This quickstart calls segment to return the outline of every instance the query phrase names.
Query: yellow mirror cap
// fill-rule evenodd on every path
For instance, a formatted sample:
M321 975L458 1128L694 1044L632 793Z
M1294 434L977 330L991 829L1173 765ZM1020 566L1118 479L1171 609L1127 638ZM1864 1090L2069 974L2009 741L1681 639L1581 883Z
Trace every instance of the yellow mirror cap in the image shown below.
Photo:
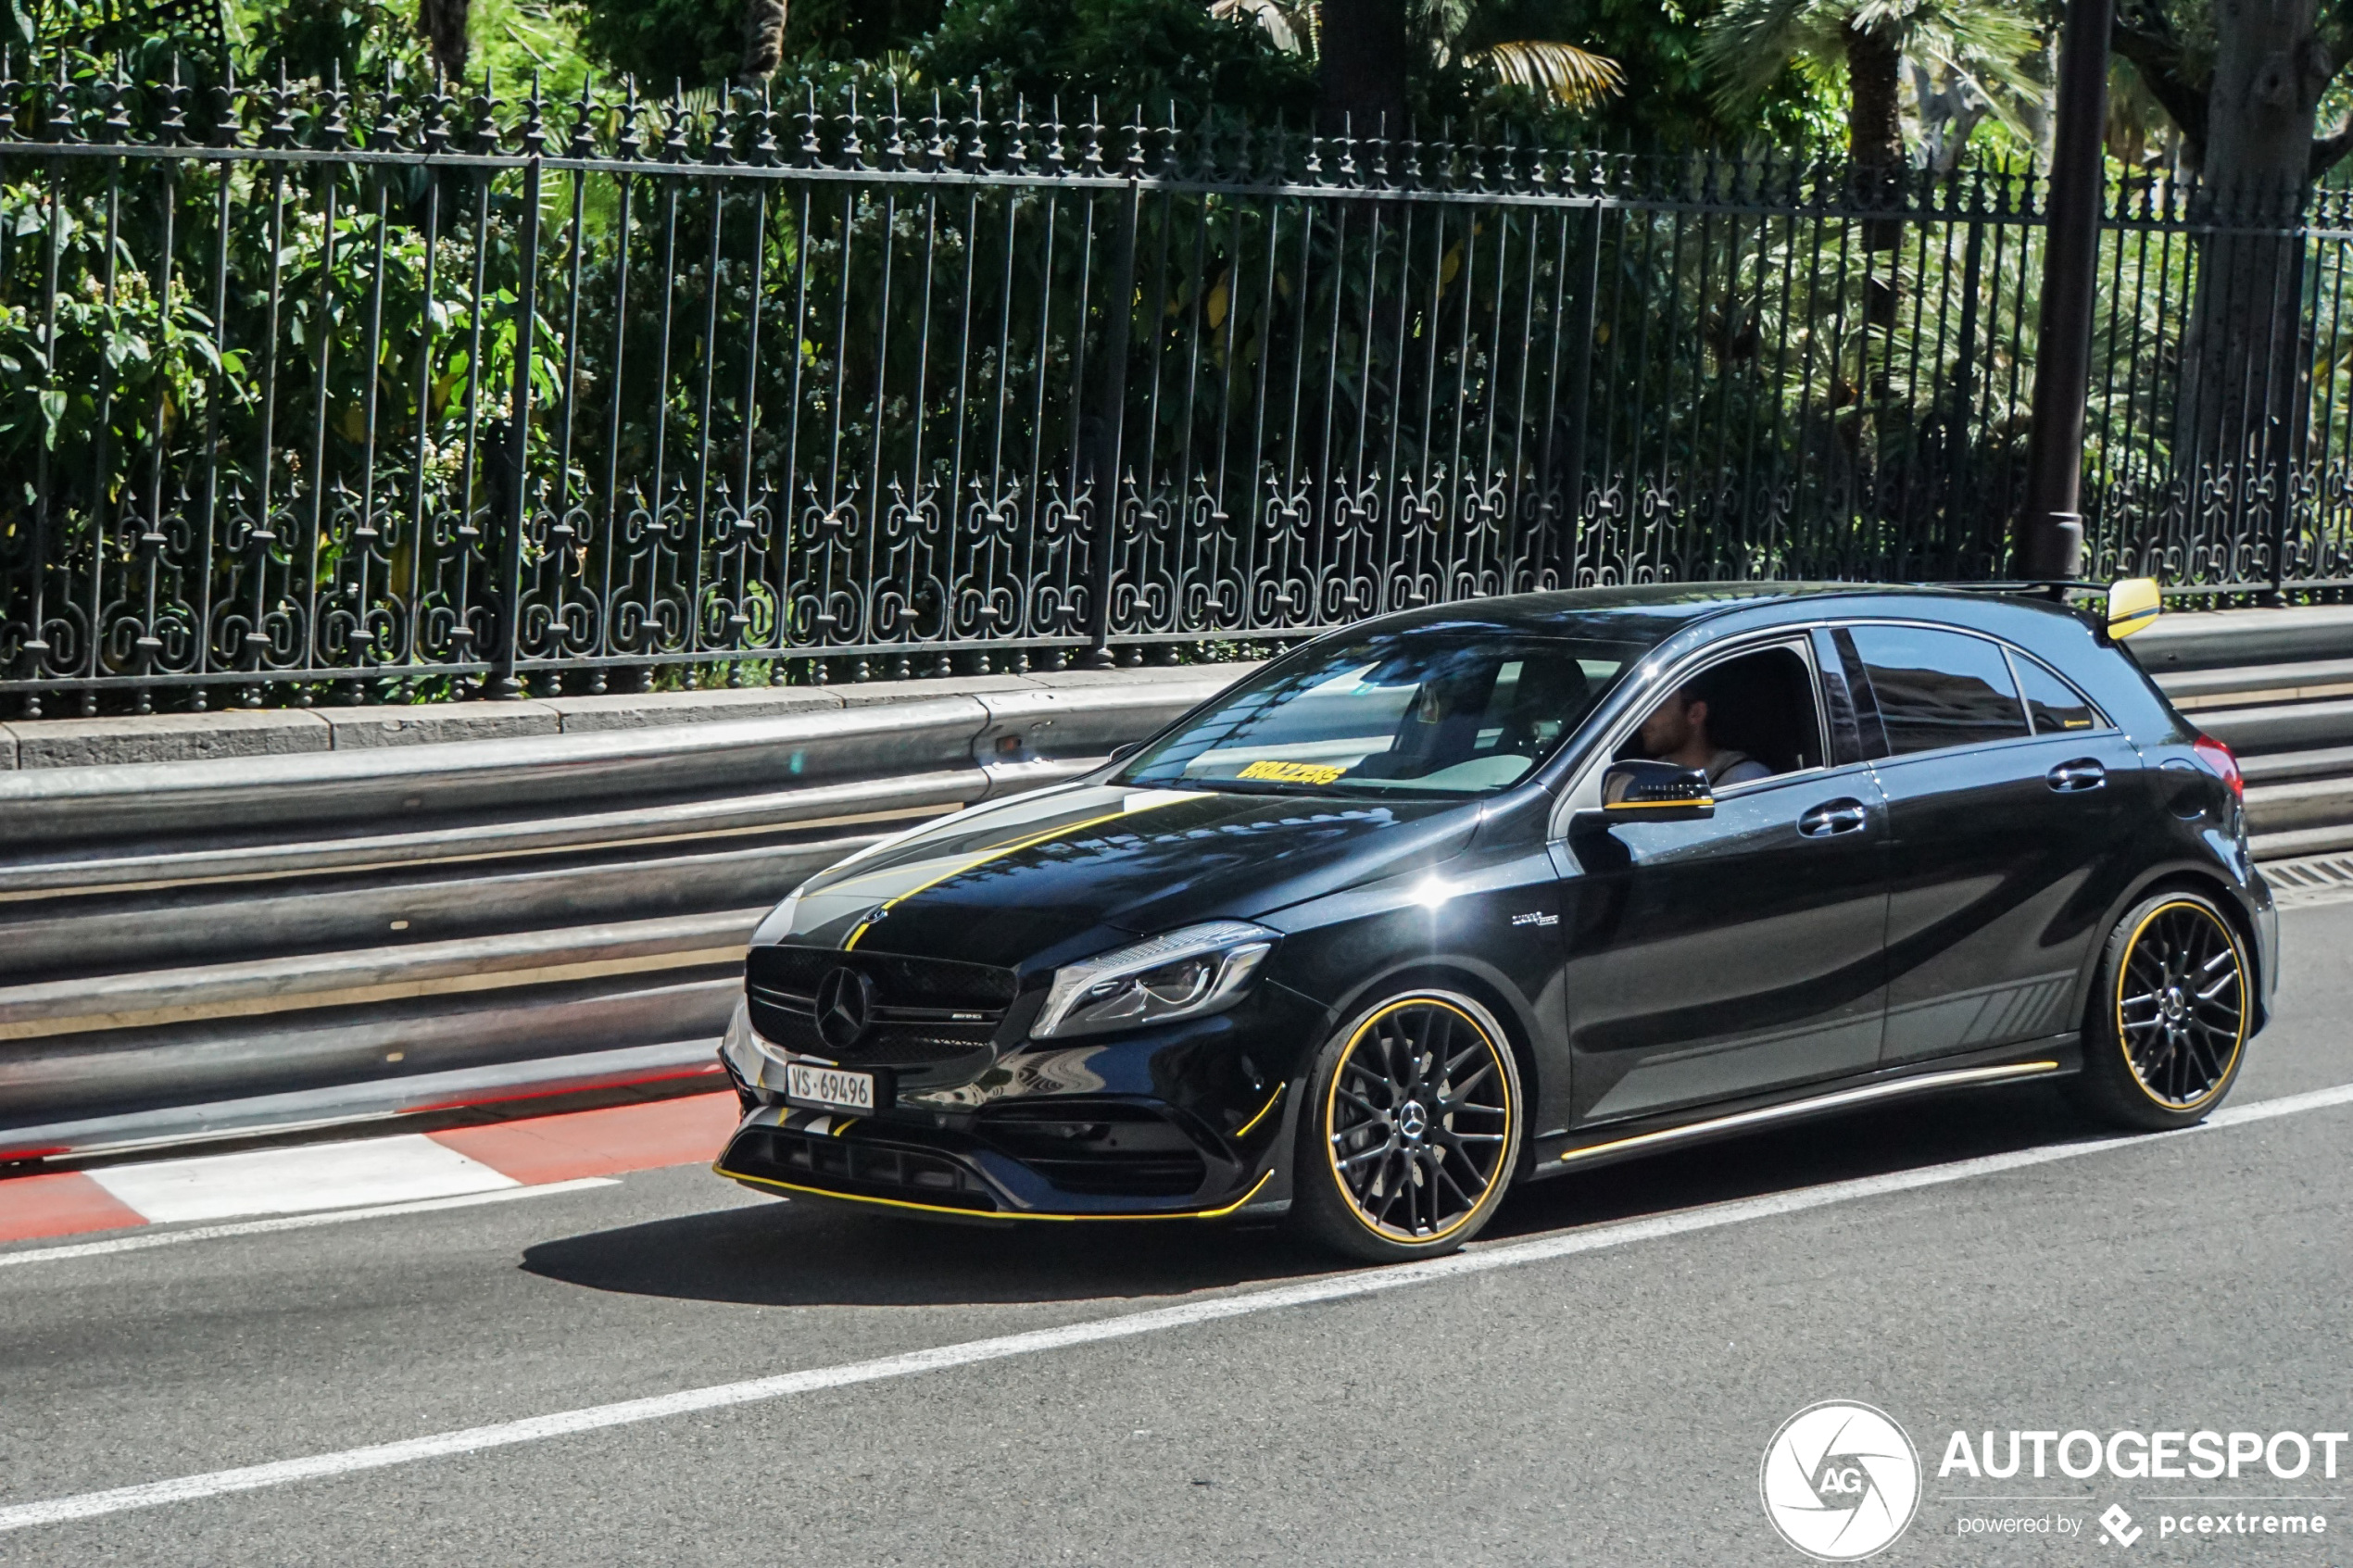
M1656 800L1622 800L1604 803L1603 809L1605 813L1634 815L1667 809L1713 809L1715 802L1711 795L1673 799Z
M2107 628L2110 638L2122 639L2145 629L2157 620L2162 608L2161 594L2157 581L2151 577L2117 580L2108 589Z

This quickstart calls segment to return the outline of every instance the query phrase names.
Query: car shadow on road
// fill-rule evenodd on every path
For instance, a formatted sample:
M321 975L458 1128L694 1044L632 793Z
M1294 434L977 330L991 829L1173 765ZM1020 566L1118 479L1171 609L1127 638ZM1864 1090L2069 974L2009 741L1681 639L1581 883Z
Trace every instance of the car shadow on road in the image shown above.
M1986 1088L1840 1114L1779 1129L1705 1142L1675 1153L1622 1160L1554 1180L1529 1184L1514 1196L1483 1236L1483 1242L1636 1218L2106 1135L2086 1122L2052 1085Z
M986 1227L922 1222L807 1198L665 1219L542 1243L525 1251L522 1268L548 1279L604 1291L754 1305L919 1306L1034 1303L1167 1297L1322 1273L1345 1265L1274 1225L1151 1222ZM2090 1131L2051 1086L1997 1088L1837 1117L1621 1162L1525 1186L1510 1198L1478 1246L2081 1138Z
M525 1250L522 1266L530 1273L595 1289L757 1305L929 1306L1026 1303L1164 1297L1329 1271L1334 1261L1301 1248L1274 1223L1215 1226L1189 1221L983 1226L924 1221L798 1197L543 1242Z

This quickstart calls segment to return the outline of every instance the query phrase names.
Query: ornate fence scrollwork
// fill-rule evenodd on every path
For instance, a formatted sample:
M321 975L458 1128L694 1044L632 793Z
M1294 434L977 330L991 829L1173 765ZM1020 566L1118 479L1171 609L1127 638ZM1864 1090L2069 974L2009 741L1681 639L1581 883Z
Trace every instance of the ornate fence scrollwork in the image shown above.
M1327 137L868 85L781 101L592 92L565 104L467 86L114 80L104 61L67 55L0 69L0 687L32 710L121 687L139 704L378 699L405 691L601 690L659 671L819 657L836 677L944 672L964 650L1025 663L1109 662L1159 643L1289 639L1381 610L1559 585L1758 577L1986 578L1998 572L2020 482L2043 214L2034 177L1984 169L1857 186L1831 163L1635 157L1522 142ZM2229 595L2353 586L2353 346L2341 324L2349 198L2324 192L2288 222L2143 181L2110 193L2085 489L2092 571L2157 571L2173 590ZM2286 342L2228 398L2233 287L2294 303Z

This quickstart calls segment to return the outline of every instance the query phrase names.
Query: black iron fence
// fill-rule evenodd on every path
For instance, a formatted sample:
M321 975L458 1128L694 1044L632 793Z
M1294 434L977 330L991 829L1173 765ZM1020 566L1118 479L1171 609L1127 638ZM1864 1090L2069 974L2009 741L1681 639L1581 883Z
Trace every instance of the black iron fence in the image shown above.
M812 657L822 678L945 671L958 653L1052 666L1215 639L1280 640L1386 608L1558 584L1769 576L1955 578L1999 576L2022 474L2042 220L2032 171L1987 169L1869 182L1837 164L1645 157L1427 134L1387 140L1147 122L877 84L819 100L494 97L493 92L132 82L55 61L0 85L0 690L93 703L99 689L355 700L448 690L588 689ZM2156 572L2177 590L2234 595L2353 584L2353 334L2339 327L2350 231L2337 195L2303 211L2216 210L2191 192L2129 182L2112 193L2086 477L2093 571Z

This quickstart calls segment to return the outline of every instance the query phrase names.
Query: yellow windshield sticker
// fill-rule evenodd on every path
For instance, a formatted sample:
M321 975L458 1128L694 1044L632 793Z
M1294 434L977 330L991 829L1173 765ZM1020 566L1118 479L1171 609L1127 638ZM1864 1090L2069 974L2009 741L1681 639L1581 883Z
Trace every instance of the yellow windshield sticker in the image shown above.
M1237 776L1240 779L1315 784L1329 784L1340 778L1347 771L1344 767L1275 760L1259 760L1242 769Z

